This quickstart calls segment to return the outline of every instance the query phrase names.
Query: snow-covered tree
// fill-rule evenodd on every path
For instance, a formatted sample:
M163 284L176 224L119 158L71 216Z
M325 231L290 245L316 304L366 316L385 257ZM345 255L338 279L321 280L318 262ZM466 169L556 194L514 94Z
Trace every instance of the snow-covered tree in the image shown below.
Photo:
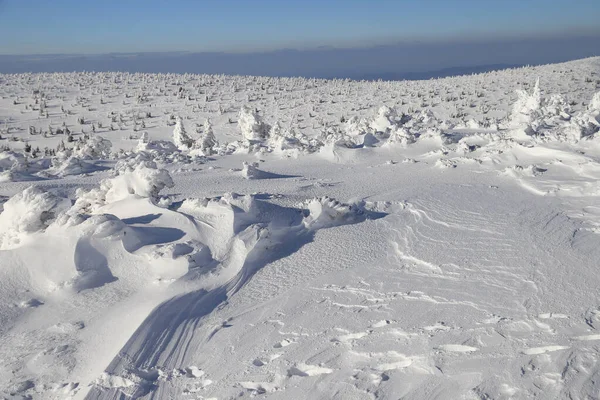
M181 117L177 117L175 127L173 131L173 141L177 148L182 151L186 151L190 149L193 145L193 141L188 135L183 124L183 121Z
M201 136L196 142L194 146L195 148L200 150L203 155L210 155L215 153L214 148L219 145L214 134L211 122L207 119L204 124L204 131Z

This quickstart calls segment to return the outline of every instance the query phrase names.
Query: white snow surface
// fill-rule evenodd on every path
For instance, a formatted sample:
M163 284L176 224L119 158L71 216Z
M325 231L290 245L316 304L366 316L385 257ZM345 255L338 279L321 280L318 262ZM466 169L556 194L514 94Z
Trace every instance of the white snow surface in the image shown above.
M600 205L600 57L571 62L426 81L376 82L200 75L97 73L0 75L0 399L222 399L245 398L292 399L600 399Z

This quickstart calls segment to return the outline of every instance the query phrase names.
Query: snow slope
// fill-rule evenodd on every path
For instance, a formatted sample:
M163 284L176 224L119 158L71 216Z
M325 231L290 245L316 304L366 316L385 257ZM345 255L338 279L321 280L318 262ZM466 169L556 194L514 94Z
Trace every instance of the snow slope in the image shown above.
M227 399L231 398L316 399L445 399L600 398L600 299L598 294L600 141L600 57L566 63L426 81L364 82L249 77L99 73L0 75L0 204L0 394L9 399Z

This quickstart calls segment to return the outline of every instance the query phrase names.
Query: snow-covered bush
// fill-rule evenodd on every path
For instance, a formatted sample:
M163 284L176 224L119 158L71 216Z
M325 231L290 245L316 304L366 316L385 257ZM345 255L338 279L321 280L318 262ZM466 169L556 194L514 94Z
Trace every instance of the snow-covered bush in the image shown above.
M84 161L80 158L76 156L71 156L64 160L56 158L52 159L52 168L48 172L59 177L62 177L72 175L78 175L92 172L97 170L98 168L92 164L88 162Z
M35 159L29 158L24 154L11 151L0 151L0 182L37 180L40 176L43 177L45 170L51 166L51 162L50 159L44 158L39 158Z
M350 148L356 148L357 145L353 138L338 129L334 128L330 128L320 133L320 140L324 145L335 146Z
M398 117L396 111L387 106L383 106L379 108L376 116L373 119L370 124L370 126L375 132L379 132L388 133L392 128L398 124Z
M23 154L10 151L4 151L0 153L0 182L5 182L14 180L16 174L27 171L28 167L28 163L26 158Z
M558 94L552 94L548 99L543 101L541 112L544 117L559 117L564 120L568 120L572 111L570 106L567 101L562 95Z
M534 87L531 92L524 90L518 90L516 91L518 98L514 104L512 109L511 118L512 121L517 124L528 123L531 119L539 110L541 106L541 91L539 85L540 82L538 78Z
M565 129L566 134L575 142L582 139L591 137L600 131L600 112L595 114L588 112L580 112L571 118L570 123Z
M269 137L267 142L267 146L270 151L283 154L287 156L296 156L302 153L312 153L318 150L323 144L317 139L308 137L302 133L294 129L284 130L279 123L274 124L269 133Z
M147 150L148 146L150 142L149 135L147 131L143 131L138 141L138 144L136 150L138 151L142 151Z
M576 142L586 137L592 136L594 134L598 131L598 127L594 125L587 115L583 114L578 114L571 119L569 126L564 128L564 132L565 136L571 138L570 142Z
M365 134L374 131L371 127L371 122L364 118L360 118L356 116L352 116L344 125L346 135L354 138Z
M99 136L92 136L81 141L76 142L71 154L83 160L92 160L105 159L110 157L112 145L110 141Z
M269 133L270 127L269 125L262 121L261 117L253 110L247 106L243 106L241 109L239 114L238 125L244 138L248 141L261 141L267 138Z
M120 165L121 170L118 175L112 178L106 179L100 182L100 186L89 191L78 189L76 192L77 199L73 208L73 212L91 214L103 206L112 203L131 197L137 197L148 198L155 202L159 200L158 196L160 191L166 187L170 188L174 186L173 180L167 170L162 169L152 168L152 164L144 162L134 166Z
M594 94L594 95L588 106L588 111L593 112L600 113L600 92L598 92Z
M386 144L400 144L405 145L414 143L416 140L415 136L408 129L398 126L394 126L391 130L389 137Z
M119 156L120 160L118 164L125 160L126 163L135 162L134 160L138 160L155 161L161 163L182 162L187 163L189 160L188 154L180 151L172 141L162 140L150 140L147 132L143 132L139 139L134 153L124 153Z
M137 153L121 159L116 163L112 171L111 171L113 176L116 176L131 172L139 166L143 166L152 169L158 169L157 165L152 156L149 152L137 152Z
M67 210L71 205L68 199L58 197L51 193L32 186L17 194L10 198L3 206L3 211L0 215L0 249L5 249L17 247L25 235L45 230L60 213Z

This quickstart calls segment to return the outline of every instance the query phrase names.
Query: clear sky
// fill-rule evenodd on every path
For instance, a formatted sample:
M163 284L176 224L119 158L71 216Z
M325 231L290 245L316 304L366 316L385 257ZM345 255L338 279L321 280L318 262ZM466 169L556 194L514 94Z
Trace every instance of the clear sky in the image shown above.
M489 38L525 35L555 35L559 32L578 32L599 29L600 0L405 0L0 0L0 54L98 53L119 52L176 51L249 51L294 48L301 49L322 46L341 46L354 47L414 39L438 41L450 38Z

